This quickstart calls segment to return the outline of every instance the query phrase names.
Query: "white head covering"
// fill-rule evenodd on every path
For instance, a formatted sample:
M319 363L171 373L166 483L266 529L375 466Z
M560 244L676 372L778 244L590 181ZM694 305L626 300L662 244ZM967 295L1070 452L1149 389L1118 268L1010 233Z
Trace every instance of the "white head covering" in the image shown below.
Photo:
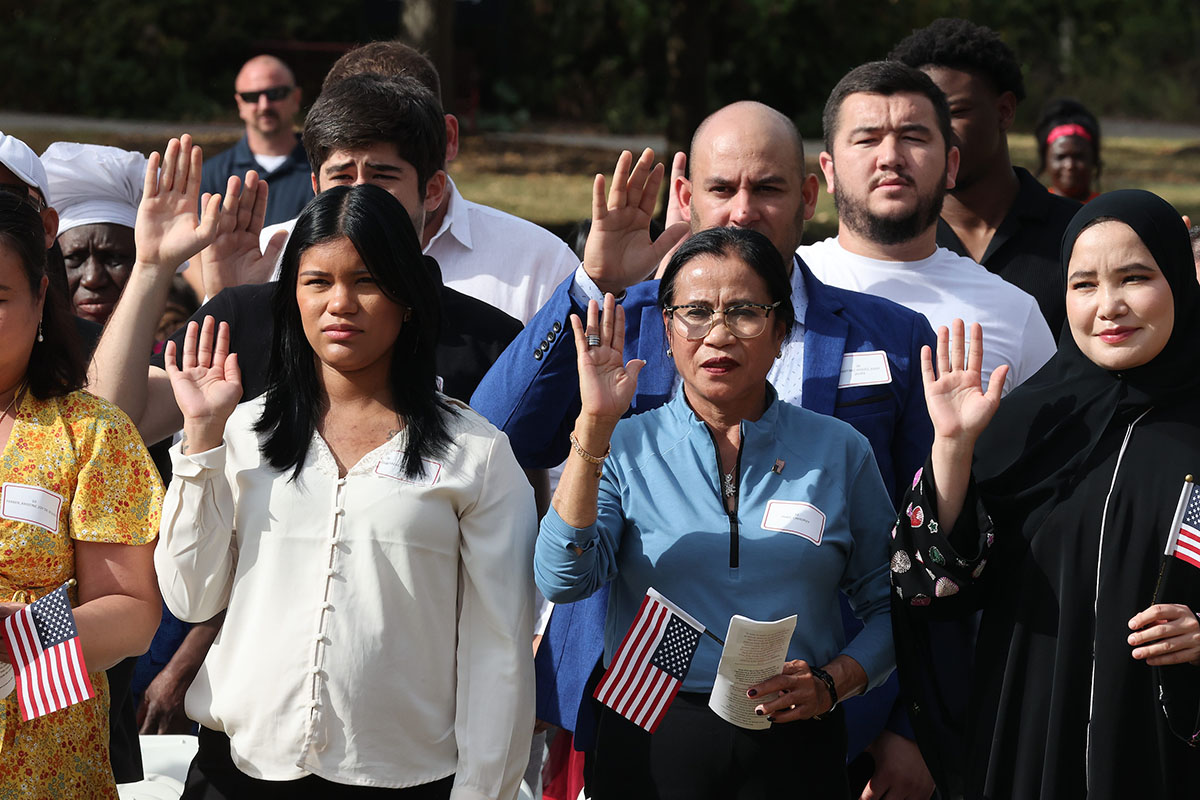
M49 206L51 202L49 186L45 169L34 151L20 139L0 132L0 162L17 176L24 184L38 189Z
M50 145L42 155L41 160L55 201L54 206L59 215L59 234L82 225L97 223L113 223L133 228L139 203L142 197L147 160L142 154L108 146L67 142L57 142Z

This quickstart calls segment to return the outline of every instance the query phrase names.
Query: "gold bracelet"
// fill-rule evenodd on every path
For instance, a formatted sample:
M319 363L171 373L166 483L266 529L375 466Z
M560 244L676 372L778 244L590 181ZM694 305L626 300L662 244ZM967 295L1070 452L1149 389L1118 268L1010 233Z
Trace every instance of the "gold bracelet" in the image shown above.
M598 457L586 451L579 442L574 432L569 435L570 443L574 452L587 462L596 465L595 477L600 477L602 473L602 464L611 452L611 445L608 447L603 455Z

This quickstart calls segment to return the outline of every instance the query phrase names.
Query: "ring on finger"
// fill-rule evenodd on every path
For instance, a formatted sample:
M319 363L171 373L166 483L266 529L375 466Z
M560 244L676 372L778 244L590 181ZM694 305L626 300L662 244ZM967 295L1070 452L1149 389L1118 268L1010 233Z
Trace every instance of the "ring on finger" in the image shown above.
M595 347L599 347L601 343L600 335L595 334L587 334L586 337L587 346L590 348Z

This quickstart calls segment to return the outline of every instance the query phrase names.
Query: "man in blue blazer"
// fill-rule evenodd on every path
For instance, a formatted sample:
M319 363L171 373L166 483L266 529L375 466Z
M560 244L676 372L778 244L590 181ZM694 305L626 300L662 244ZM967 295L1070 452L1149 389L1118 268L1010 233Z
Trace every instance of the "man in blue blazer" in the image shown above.
M568 315L584 313L587 302L612 291L626 312L626 357L645 359L630 414L658 407L672 396L678 383L673 362L667 354L663 316L656 306L658 281L645 279L687 232L728 225L755 229L769 237L792 268L793 299L798 321L769 377L783 399L847 421L869 439L887 487L896 502L928 454L933 432L925 407L920 370L920 347L936 343L925 317L887 300L821 284L795 254L805 221L813 216L819 187L816 176L805 173L801 138L789 119L762 104L743 102L719 110L698 127L691 145L691 180L683 176L684 157L677 154L671 199L682 219L651 242L649 225L664 169L647 150L633 167L631 153L621 154L607 201L603 175L594 183L593 222L581 267L556 292L490 370L472 398L471 405L506 433L523 467L553 467L566 459L569 435L580 407L576 358ZM538 652L538 717L575 732L577 749L589 748L595 719L586 683L602 655L606 589L587 600L556 608ZM846 704L850 757L868 749L876 764L870 791L913 797L932 785L897 703L895 676L882 688ZM848 619L848 637L859 623Z

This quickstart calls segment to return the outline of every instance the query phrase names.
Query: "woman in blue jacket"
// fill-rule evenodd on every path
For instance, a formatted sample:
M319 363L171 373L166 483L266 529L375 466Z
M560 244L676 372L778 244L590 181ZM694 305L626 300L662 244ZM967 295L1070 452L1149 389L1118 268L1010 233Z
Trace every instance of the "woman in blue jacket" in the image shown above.
M702 640L676 699L652 735L607 708L601 716L588 789L592 797L773 797L800 792L813 797L846 796L845 729L837 702L881 683L894 667L888 599L887 533L895 517L870 447L848 424L780 401L765 377L795 322L789 279L778 253L765 237L749 230L719 228L697 233L674 254L661 280L659 303L681 385L668 405L622 421L643 362L623 363L623 312L610 295L602 312L593 302L586 324L573 317L583 407L571 437L572 452L538 540L534 569L540 590L555 602L577 601L613 580L606 627L605 664L609 663L650 585L703 623L722 628L734 613L765 621L798 614L782 673L749 689L747 702L778 725L752 732L725 722L706 707L721 653L713 642ZM843 590L866 628L845 643L837 598Z

